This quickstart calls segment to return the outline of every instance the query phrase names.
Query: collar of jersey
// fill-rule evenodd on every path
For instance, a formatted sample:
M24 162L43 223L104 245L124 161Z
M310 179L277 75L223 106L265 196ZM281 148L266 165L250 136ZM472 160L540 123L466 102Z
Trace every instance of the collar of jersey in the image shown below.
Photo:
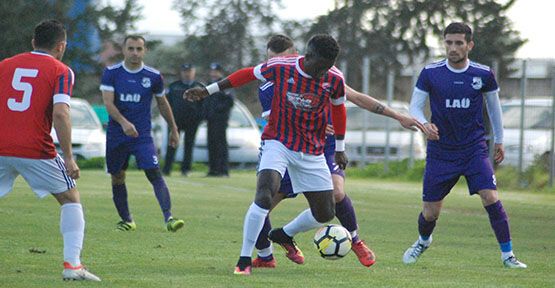
M136 73L140 72L144 67L144 63L141 63L141 64L140 68L136 69L137 70L132 70L126 67L124 61L122 61L122 67L129 73L135 74Z
M304 77L307 78L312 79L312 77L304 71L301 67L301 62L300 64L301 59L304 59L304 56L298 56L296 60L296 68L299 73Z
M448 61L446 58L446 67L451 71L455 73L463 73L468 69L469 65L469 59L466 60L466 66L463 68L459 69L453 68L455 67L450 66Z
M39 55L53 57L53 56L44 51L40 50L35 50L30 52L32 53L30 54Z

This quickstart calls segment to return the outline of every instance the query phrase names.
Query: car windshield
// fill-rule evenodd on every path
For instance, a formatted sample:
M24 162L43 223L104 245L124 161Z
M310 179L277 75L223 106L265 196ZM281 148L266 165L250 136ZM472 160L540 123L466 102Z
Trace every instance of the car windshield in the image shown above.
M70 108L71 114L71 119L72 127L74 128L89 129L93 129L98 127L98 125L94 118L91 110L85 105L72 103L71 110Z
M368 130L385 130L388 124L391 131L402 131L403 129L401 125L396 121L388 117L369 112L358 107L347 107L347 131L356 130L362 130L364 123L363 123L365 115L366 115L367 122L366 126ZM395 109L401 113L408 114L404 109Z
M551 107L543 106L525 106L524 113L524 129L550 129L551 125ZM502 110L503 110L503 123L505 128L510 129L520 129L520 124L521 110L520 106L511 105L509 106L504 106Z
M229 123L228 124L230 128L242 128L251 127L251 124L248 118L243 112L241 109L234 105L234 106L231 111Z

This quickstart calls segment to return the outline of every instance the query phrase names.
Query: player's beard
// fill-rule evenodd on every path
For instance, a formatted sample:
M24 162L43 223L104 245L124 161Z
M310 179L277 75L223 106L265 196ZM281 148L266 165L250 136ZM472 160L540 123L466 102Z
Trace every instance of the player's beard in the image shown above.
M451 63L458 64L463 62L466 61L467 56L466 58L463 54L463 56L459 56L459 55L457 52L456 54L452 54L448 55L448 58Z

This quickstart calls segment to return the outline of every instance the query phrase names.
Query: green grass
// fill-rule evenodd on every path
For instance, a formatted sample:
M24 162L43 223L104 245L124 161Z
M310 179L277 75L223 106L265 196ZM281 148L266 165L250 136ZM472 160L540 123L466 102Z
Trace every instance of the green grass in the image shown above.
M204 173L193 173L191 177L183 178L176 173L167 179L172 195L174 215L186 220L186 226L177 233L166 232L158 205L147 181L141 171L131 171L128 176L129 203L138 227L136 232L116 232L117 214L112 202L109 177L104 172L88 170L78 182L85 210L87 224L85 244L82 257L85 264L104 281L100 283L62 283L61 278L62 245L59 230L59 207L53 199L38 200L22 180L18 180L12 193L0 200L0 287L208 287L482 287L555 287L555 195L501 191L501 198L510 217L514 247L519 258L529 265L529 269L516 271L502 268L498 248L486 214L478 197L468 197L465 187L459 185L445 201L444 210L434 234L434 243L415 266L405 266L401 261L402 252L417 238L416 222L421 203L421 184L347 178L346 191L353 200L357 213L361 235L377 254L377 263L370 270L361 266L352 253L342 260L328 261L320 258L312 244L312 232L298 235L297 240L306 257L305 265L300 266L288 261L281 250L276 250L278 269L255 270L251 277L240 277L232 274L241 247L243 217L254 195L255 177L252 171L233 172L230 178L203 178ZM304 197L282 203L272 214L274 226L281 226L307 207ZM32 248L47 251L43 253L29 253Z

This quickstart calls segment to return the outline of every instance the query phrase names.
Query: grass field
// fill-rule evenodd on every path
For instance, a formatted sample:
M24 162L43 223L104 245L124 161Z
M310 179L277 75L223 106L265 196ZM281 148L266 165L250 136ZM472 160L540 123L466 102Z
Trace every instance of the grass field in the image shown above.
M176 175L166 179L172 194L174 216L186 219L186 226L177 233L166 232L158 205L148 182L141 172L132 170L127 177L130 206L138 227L137 232L116 232L117 214L113 206L108 176L100 171L85 171L78 182L87 221L83 262L104 281L100 283L64 283L61 279L62 246L59 231L59 208L54 199L37 200L20 177L13 192L0 201L0 287L253 287L538 287L555 287L555 195L502 191L501 196L510 218L515 251L521 260L529 265L529 269L516 271L503 269L496 241L478 197L468 197L465 186L458 186L447 199L435 232L433 244L415 266L405 266L401 261L402 252L417 238L416 220L420 209L420 184L387 182L361 179L347 179L346 191L353 200L359 221L361 235L377 254L377 263L370 269L361 266L352 253L342 260L328 261L319 257L312 243L312 232L297 236L297 240L306 257L305 265L300 266L288 261L281 250L276 251L278 267L272 270L255 270L250 277L234 276L232 272L240 251L243 217L254 195L255 181L254 171L234 172L230 178L205 178L199 173L186 178ZM304 197L282 203L272 214L273 226L281 226L306 207ZM37 251L45 253L30 253L31 249Z

